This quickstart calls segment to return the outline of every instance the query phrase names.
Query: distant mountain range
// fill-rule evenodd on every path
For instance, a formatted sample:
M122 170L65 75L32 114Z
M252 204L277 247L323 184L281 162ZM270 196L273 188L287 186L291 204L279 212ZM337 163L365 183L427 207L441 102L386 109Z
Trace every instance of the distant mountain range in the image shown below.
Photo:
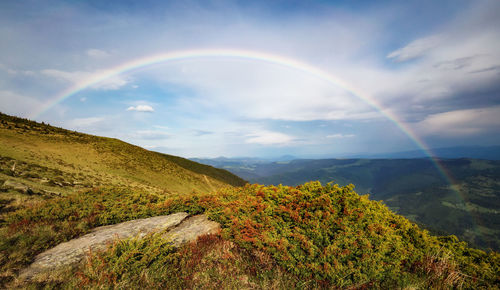
M440 158L470 158L479 159L496 160L500 160L500 146L464 146L460 147L456 147L436 148L430 150L431 154L435 157ZM361 154L349 155L350 158L390 158L388 159L397 158L423 158L428 157L427 153L421 150L415 150L411 151L407 151L390 153L374 154Z
M236 161L248 163L252 163L289 161L301 159L352 159L356 158L375 159L400 159L427 158L429 157L428 153L422 150L410 150L408 151L404 151L380 153L373 154L367 153L348 153L329 157L323 156L317 157L302 157L291 155L285 155L273 157L226 157L222 156L214 158L189 158L194 161L199 160L205 160L205 162L229 162ZM496 146L461 146L449 147L433 148L429 150L432 156L438 158L451 158L449 159L464 158L482 159L493 160L500 160L500 145Z
M393 210L439 234L454 234L474 245L485 248L500 249L500 161L496 160L461 158L456 159L444 158L438 160L449 176L444 175L430 158L370 159L302 159L287 161L270 161L252 158L218 158L214 159L193 159L196 161L227 170L253 183L296 186L310 180L318 180L323 183L334 182L341 185L354 184L359 194L370 194L372 199L383 200ZM457 153L466 148L457 148L453 152ZM491 153L496 147L487 147ZM454 184L450 184L450 176ZM411 156L409 151L405 156ZM479 150L474 154L479 155Z

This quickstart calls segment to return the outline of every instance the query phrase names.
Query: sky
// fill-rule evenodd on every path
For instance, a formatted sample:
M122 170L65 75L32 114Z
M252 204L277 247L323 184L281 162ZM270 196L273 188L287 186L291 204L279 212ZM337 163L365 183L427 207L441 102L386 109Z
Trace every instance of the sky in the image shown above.
M500 146L500 1L148 1L43 1L5 0L0 2L0 112L41 121L72 130L120 139L147 149L185 157L273 157L285 155L313 158L340 157L357 154L370 154L456 146ZM148 57L192 51L238 51L238 56L223 53L181 58L134 67L121 73L111 73L118 68ZM270 55L268 59L245 56Z

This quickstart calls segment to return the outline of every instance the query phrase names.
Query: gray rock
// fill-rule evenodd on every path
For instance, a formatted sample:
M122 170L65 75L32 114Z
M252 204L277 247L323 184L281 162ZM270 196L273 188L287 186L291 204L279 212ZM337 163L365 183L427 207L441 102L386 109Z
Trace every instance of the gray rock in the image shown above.
M171 241L174 246L179 246L184 243L196 240L200 236L206 234L212 234L218 232L221 226L216 222L208 220L208 217L205 215L198 215L190 217L185 220L178 226L169 231L162 236Z
M15 190L22 193L27 194L33 194L33 193L32 189L25 185L21 183L19 183L15 181L10 180L6 180L3 185L2 187L5 189L10 189Z
M44 252L35 257L35 261L27 268L21 271L19 278L20 281L29 281L34 277L41 274L46 274L70 266L74 266L81 262L89 250L95 251L104 250L114 239L124 239L134 237L142 237L149 233L163 230L167 230L163 237L170 240L174 246L179 246L186 242L194 240L199 236L204 234L215 233L220 227L218 223L211 221L204 215L200 215L187 218L188 214L184 212L174 214L130 221L114 225L104 226L96 228L90 233L79 238L66 242L60 244L55 247Z
M56 192L47 190L43 190L42 188L41 193L42 193L46 195L52 196L56 196L60 197L61 195L61 193L60 192Z

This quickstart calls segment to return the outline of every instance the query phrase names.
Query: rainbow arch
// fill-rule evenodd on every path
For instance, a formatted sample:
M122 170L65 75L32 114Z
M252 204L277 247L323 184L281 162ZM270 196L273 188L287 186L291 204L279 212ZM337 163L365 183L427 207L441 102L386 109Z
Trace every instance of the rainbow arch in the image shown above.
M235 49L195 49L189 50L174 51L156 54L132 60L95 74L74 84L70 87L64 90L52 98L31 115L30 118L35 119L48 110L57 104L70 97L102 81L117 75L130 72L153 65L174 61L193 59L216 58L229 58L251 60L263 62L278 65L302 72L315 77L347 91L375 109L392 122L404 133L428 156L432 159L436 167L443 175L450 185L456 184L451 176L439 162L433 156L427 145L406 125L393 113L385 109L371 95L341 79L319 68L298 60L278 55L255 51Z

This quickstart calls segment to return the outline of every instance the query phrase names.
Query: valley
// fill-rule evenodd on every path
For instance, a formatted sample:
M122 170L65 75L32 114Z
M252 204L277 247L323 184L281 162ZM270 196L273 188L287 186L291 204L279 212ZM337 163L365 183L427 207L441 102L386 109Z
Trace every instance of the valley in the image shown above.
M322 159L314 160L300 159L285 161L270 161L250 159L220 159L193 159L199 162L225 169L253 183L295 186L311 180L317 180L324 184L332 182L342 185L354 184L358 194L369 194L371 199L383 201L389 208L436 233L456 235L473 245L485 249L500 250L500 160L491 160L462 158L458 159L437 159L446 171L446 175L437 168L432 160L427 158L413 159Z

